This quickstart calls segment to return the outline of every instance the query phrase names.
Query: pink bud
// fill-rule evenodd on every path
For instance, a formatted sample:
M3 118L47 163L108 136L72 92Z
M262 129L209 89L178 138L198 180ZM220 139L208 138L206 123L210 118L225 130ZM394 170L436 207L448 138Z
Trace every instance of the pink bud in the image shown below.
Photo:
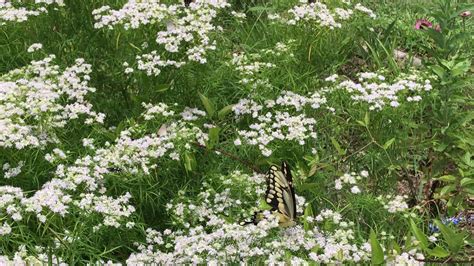
M414 28L418 30L426 28L432 28L432 23L429 21L425 19L418 19L415 24Z
M461 11L460 16L464 18L469 17L472 15L471 11L465 11L463 12L462 13Z

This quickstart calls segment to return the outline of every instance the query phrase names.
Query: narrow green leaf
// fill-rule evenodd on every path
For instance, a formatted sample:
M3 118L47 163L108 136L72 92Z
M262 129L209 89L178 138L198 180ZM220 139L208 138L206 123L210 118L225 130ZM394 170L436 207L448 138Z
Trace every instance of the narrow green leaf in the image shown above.
M334 137L331 137L331 142L335 148L337 150L338 154L342 156L346 154L346 151L342 149L340 145Z
M443 181L448 182L452 182L456 181L456 177L452 175L446 175L442 176L435 179Z
M313 176L316 172L318 168L318 164L317 163L313 163L315 164L312 164L307 176L308 177L309 177Z
M370 121L369 113L367 112L366 111L364 118L364 122L366 126L368 126Z
M307 231L313 228L313 225L311 224L307 221L307 217L312 217L313 215L312 205L310 204L308 204L305 209L304 211L303 220L304 218L303 223L304 229Z
M372 254L371 256L371 260L373 265L382 264L384 261L384 255L383 250L379 243L377 239L376 233L371 228L370 237L370 242Z
M192 153L188 152L187 151L184 155L184 162L185 170L188 172L190 172L194 170L196 165L196 161L194 155Z
M396 138L393 138L391 139L386 142L385 143L383 146L384 149L386 150L394 143L395 139Z
M357 120L356 122L361 125L361 126L366 127L366 125L363 121Z
M218 111L218 118L221 119L222 119L230 113L232 112L232 109L234 105L228 105L222 108L222 109Z
M401 248L400 247L396 241L394 239L392 242L393 249L396 251L397 251L398 254L401 254L402 252Z
M205 96L203 94L199 93L199 96L204 107L209 117L212 117L214 114L215 110L214 106L210 100Z

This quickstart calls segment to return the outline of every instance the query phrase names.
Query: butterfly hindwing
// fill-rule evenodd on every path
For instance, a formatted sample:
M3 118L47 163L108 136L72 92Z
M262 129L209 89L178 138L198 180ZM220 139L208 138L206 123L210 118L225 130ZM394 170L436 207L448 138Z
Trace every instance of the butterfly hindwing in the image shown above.
M272 207L271 211L276 211L286 216L292 220L296 218L296 206L295 197L292 178L290 169L287 163L283 162L281 169L274 165L271 166L267 175L267 181L266 202Z
M286 162L282 162L282 166L281 167L283 174L284 174L289 185L288 197L287 204L290 211L290 218L294 220L296 219L296 201L294 188L292 174L289 166Z
M271 212L278 217L281 226L289 226L295 223L296 217L296 203L292 177L289 165L284 161L279 169L277 165L272 165L269 170L266 177L266 183L267 187L265 195L265 201L271 208ZM259 211L254 213L251 221L242 222L243 225L251 223L256 224L263 218L263 211Z

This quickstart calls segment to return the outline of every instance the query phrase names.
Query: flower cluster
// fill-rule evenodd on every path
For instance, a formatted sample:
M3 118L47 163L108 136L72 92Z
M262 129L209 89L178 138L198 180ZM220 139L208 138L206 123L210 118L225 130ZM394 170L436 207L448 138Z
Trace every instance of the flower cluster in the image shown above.
M355 234L354 223L345 221L340 213L327 209L323 210L316 216L306 216L305 220L308 225L306 230L300 225L284 229L278 227L278 221L267 211L263 211L263 216L268 217L257 224L240 225L239 220L249 214L251 198L260 197L264 191L264 180L262 175L247 175L240 172L235 172L227 176L223 176L219 178L207 177L208 181L214 184L204 183L203 188L195 200L192 200L182 192L180 197L168 204L167 208L174 218L176 230L167 229L162 231L158 231L151 228L147 229L146 243L135 243L139 251L130 255L126 263L130 265L155 263L159 264L216 263L250 263L259 261L268 264L275 264L289 262L296 265L302 265L314 263L336 264L347 263L366 263L370 262L371 247L369 243L359 241ZM302 208L302 202L298 200L298 209ZM406 258L412 259L412 254ZM389 259L391 263L397 262Z
M276 141L289 141L298 143L300 145L304 145L309 140L316 140L316 135L315 128L316 123L315 119L306 115L302 110L308 105L310 110L318 109L327 100L316 92L308 96L301 95L288 91L284 91L281 95L274 100L268 100L262 105L250 99L242 99L232 108L237 118L243 119L245 115L250 115L256 121L249 125L248 129L238 131L239 138L234 141L234 145L241 145L243 140L246 144L258 146L262 155L269 157L272 153L272 149L271 144ZM299 114L291 114L287 109L293 109L300 112Z
M336 178L335 185L335 189L337 190L341 190L343 186L343 184L347 184L351 186L351 193L356 194L362 193L361 192L360 188L356 185L358 180L361 180L362 178L366 178L370 175L369 174L368 172L364 170L358 174L354 173L356 172L346 173L337 179Z
M88 85L91 71L91 65L85 63L83 59L77 59L75 64L63 70L57 65L51 64L56 56L51 55L39 61L32 61L30 65L20 69L15 69L0 77L0 147L19 149L27 147L43 147L48 143L53 143L57 141L53 129L62 128L70 121L83 117L86 124L99 123L103 122L105 115L92 110L92 106L85 97L96 90Z
M14 255L12 259L11 259L6 256L0 255L0 265L42 265L48 262L54 262L53 265L62 265L60 266L68 265L64 259L53 254L46 254L47 248L41 246L37 246L30 252L25 245L20 245ZM27 255L32 253L37 255L33 256Z
M408 204L406 203L406 199L409 197L405 195L403 196L398 195L394 196L388 195L384 197L380 195L377 199L381 202L386 210L391 213L404 212L409 208Z
M56 4L60 6L64 6L64 0L35 0L35 8L31 9L28 9L24 7L18 6L18 4L15 4L8 0L0 0L0 25L4 25L7 21L14 22L23 22L28 20L28 17L41 15L39 14L48 12L44 5Z
M232 54L232 59L229 65L232 65L240 77L239 83L245 86L247 86L254 90L258 88L273 88L269 80L264 74L277 67L278 66L270 61L281 61L286 57L292 58L294 56L291 50L291 45L294 41L289 41L288 43L278 42L273 49L263 49L257 53L236 52Z
M44 46L40 43L35 43L31 45L30 45L28 49L27 48L27 52L32 53L36 51L41 50L43 47Z
M64 163L57 164L54 176L39 189L30 194L17 187L5 186L0 186L0 220L4 221L0 229L2 235L10 234L16 230L16 225L25 220L32 221L31 216L36 217L39 223L45 223L50 219L65 219L69 216L89 222L93 225L92 230L97 231L104 227L118 227L125 226L129 228L134 226L132 216L136 208L130 204L131 195L127 193L117 196L107 196L106 178L118 178L124 174L134 174L149 175L151 169L157 168L158 160L166 158L177 159L181 150L191 148L188 143L197 142L204 146L208 136L191 123L176 118L176 122L168 121L165 128L159 132L148 134L142 134L139 126L133 126L122 131L114 143L106 143L100 147L94 144L94 139L84 139L83 141L89 148L91 154L83 156L68 164ZM147 121L154 120L161 121L165 119L171 120L174 113L164 104L153 105L143 104L147 109L142 115ZM55 148L52 153L47 155L48 159L52 162L67 158L70 154ZM193 109L193 113L199 113L197 109ZM4 166L9 171L11 166ZM23 219L27 214L29 219ZM158 114L159 109L163 111Z
M269 19L279 21L291 25L296 25L306 23L317 24L323 27L327 27L331 29L340 28L342 27L342 21L346 21L354 16L354 11L362 12L372 18L376 17L375 13L371 10L359 3L352 8L351 4L348 2L344 3L349 7L345 8L336 8L332 10L325 4L318 1L309 4L307 1L301 0L299 4L288 10L286 14L269 14Z
M125 29L135 29L142 25L157 24L165 28L157 32L156 41L157 44L163 46L165 51L171 54L185 54L178 60L169 60L164 57L162 51L154 50L144 54L137 56L138 70L145 71L147 75L159 75L163 68L169 66L180 67L188 62L197 62L203 64L207 62L206 56L208 51L216 49L216 42L212 38L211 34L222 27L214 25L214 21L218 15L218 11L229 6L226 0L200 0L193 2L187 7L181 4L166 5L156 0L149 0L145 1L129 1L120 10L113 10L107 5L93 11L96 22L94 27L99 28L107 27L112 28L116 25L122 24ZM128 73L133 72L127 68Z
M12 177L14 177L20 174L21 172L21 170L24 165L24 161L20 161L16 167L11 167L9 163L5 163L2 168L3 168L4 174L4 178L8 179Z
M338 80L340 79L336 74L326 78L326 81L336 83L328 90L332 92L341 90L347 92L351 95L351 99L357 102L364 102L369 104L369 110L382 110L387 104L395 108L399 106L401 101L414 102L421 101L422 97L421 94L430 91L432 87L430 79L424 79L416 72L408 74L403 74L398 77L392 82L387 82L386 77L380 74L371 72L358 73L358 81L346 80Z

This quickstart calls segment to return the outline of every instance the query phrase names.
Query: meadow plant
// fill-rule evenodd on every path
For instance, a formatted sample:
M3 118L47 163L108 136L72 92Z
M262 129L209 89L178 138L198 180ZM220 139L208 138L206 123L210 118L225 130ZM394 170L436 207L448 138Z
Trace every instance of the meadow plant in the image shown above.
M32 8L29 8L22 5L21 1L11 0L0 0L0 25L4 25L8 22L22 22L27 21L29 17L34 16L38 16L43 13L47 13L46 5L56 4L59 6L63 6L65 5L63 0L35 0Z
M0 259L1 265L80 264L117 265L195 264L287 264L298 265L329 264L422 265L426 262L470 263L472 244L473 161L472 156L472 93L467 89L472 83L472 5L445 0L426 4L437 12L418 10L415 2L388 1L383 5L361 1L230 1L220 0L170 1L149 0L135 1L10 1L0 0L1 47L0 102ZM393 57L394 48L421 59L416 71L410 64L398 65ZM272 197L277 198L278 210L291 209L291 226L285 227L274 211ZM269 189L279 181L287 194Z

